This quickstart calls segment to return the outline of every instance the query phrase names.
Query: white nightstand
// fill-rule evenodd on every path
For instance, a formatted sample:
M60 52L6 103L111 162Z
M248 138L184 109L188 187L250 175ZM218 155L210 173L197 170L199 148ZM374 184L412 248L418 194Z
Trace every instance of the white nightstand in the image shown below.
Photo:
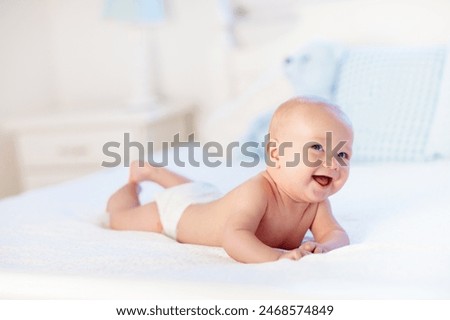
M193 123L194 109L190 107L180 108L162 107L156 110L142 111L112 110L98 110L81 114L77 113L66 113L50 114L24 119L18 119L7 121L5 128L12 134L19 168L19 179L22 191L63 181L102 169L102 164L115 162L120 155L123 167L126 140L143 144L146 157L148 143L153 142L154 150L160 149L163 141L172 142L176 133L180 134L180 138L185 141L190 133L194 132ZM139 154L138 147L130 147L130 159L137 159ZM105 154L105 146L108 142L110 146ZM115 158L111 156L111 152L115 154Z

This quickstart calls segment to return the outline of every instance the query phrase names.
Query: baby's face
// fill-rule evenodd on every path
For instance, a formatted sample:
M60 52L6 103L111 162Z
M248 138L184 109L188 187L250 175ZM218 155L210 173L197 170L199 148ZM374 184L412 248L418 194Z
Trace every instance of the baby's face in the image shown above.
M353 132L346 122L329 111L298 121L290 121L285 129L291 139L284 141L292 143L292 147L287 147L280 153L278 174L279 186L296 201L319 202L324 200L341 189L347 180L349 173L350 160L352 152Z

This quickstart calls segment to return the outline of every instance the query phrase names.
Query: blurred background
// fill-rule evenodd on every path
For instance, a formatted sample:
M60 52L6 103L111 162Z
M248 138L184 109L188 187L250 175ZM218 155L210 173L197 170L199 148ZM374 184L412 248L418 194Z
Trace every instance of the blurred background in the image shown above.
M103 143L120 138L122 132L131 132L134 139L148 140L149 132L163 140L178 132L196 132L196 139L226 141L241 136L251 112L243 112L229 118L221 118L220 109L235 108L237 100L246 98L245 103L265 111L293 95L293 89L277 68L287 56L310 40L325 39L348 44L422 45L448 42L450 33L450 1L444 0L296 0L115 0L0 0L0 198L78 176L100 168Z

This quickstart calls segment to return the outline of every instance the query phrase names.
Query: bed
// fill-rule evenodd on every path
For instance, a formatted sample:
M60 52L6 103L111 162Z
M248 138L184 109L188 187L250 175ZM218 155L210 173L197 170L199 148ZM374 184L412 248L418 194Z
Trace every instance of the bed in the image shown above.
M349 234L351 245L324 254L307 256L298 261L286 260L261 264L241 264L230 259L223 249L178 243L162 235L143 232L112 231L104 226L105 205L109 196L127 180L128 168L106 169L76 180L32 191L0 201L0 298L136 298L147 299L188 298L347 299L450 299L450 232L450 206L448 202L450 186L450 133L448 127L450 119L450 66L447 47L442 45L421 48L347 47L333 43L316 42L308 45L285 61L284 70L293 87L293 92L300 95L319 95L340 104L352 119L356 131L355 156L349 180L343 189L331 199L335 216ZM224 193L264 168L264 162L249 168L240 165L242 158L236 154L230 167L223 161L221 166L212 168L205 165L180 167L170 162L168 167L192 178L215 183ZM267 106L254 115L242 140L259 141L266 130L272 106ZM143 185L142 201L150 201L159 188L150 183ZM240 104L238 108L230 108L228 118L222 113L221 122L229 122L246 104ZM195 158L200 160L202 148L196 148ZM185 149L182 155L188 164L188 155ZM305 78L319 80L305 83Z
M351 245L322 255L312 255L297 261L280 261L271 263L247 265L234 262L222 249L177 243L163 235L141 232L119 232L105 228L102 220L105 203L108 197L127 178L127 170L123 168L105 170L78 180L26 193L0 202L1 221L0 228L0 298L217 298L322 299L359 298L450 299L450 249L448 191L450 187L450 161L437 161L432 163L410 164L354 165L348 184L332 198L335 215L349 234ZM259 171L262 167L248 168L222 166L218 168L190 168L189 176L215 183L225 192L244 179ZM148 183L143 190L143 202L151 198L158 188ZM416 183L411 183L412 174Z

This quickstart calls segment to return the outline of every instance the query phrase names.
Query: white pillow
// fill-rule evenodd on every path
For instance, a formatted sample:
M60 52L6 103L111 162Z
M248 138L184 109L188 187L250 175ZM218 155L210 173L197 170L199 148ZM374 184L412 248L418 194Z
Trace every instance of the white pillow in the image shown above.
M356 47L350 48L342 59L340 70L338 74L334 102L343 108L353 123L355 132L354 151L354 161L420 161L429 159L428 140L435 117L446 54L446 46L440 46L410 48L388 47Z

